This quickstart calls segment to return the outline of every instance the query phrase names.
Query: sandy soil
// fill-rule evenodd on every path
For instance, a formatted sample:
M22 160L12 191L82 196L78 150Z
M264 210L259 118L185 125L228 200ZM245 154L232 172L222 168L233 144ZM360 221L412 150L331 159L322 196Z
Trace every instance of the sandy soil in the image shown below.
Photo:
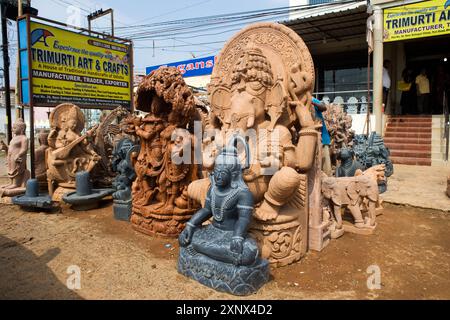
M81 213L65 208L62 214L27 213L14 206L0 205L0 298L35 299L227 299L236 297L214 291L178 274L176 268L178 245L175 239L152 238L132 230L128 223L113 220L112 209L108 203L101 209ZM272 280L257 293L245 299L450 299L450 214L413 208L386 205L383 215L378 217L378 228L373 236L346 234L341 238L333 241L321 252L311 252L297 264L272 270ZM371 290L367 288L367 268L375 263L381 269L381 290ZM81 268L81 289L73 291L67 288L66 283L69 276L67 270L72 264Z

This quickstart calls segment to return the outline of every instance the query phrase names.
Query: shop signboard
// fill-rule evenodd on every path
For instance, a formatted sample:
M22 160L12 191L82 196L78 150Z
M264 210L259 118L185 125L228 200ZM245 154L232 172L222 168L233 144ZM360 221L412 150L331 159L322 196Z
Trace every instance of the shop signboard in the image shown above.
M119 105L128 108L132 108L132 50L131 43L113 38L103 39L98 34L90 35L81 33L40 21L31 20L29 16L25 16L18 19L21 94L20 98L22 105L44 106L48 107L55 106L61 103L74 103L81 107L105 109L115 108Z
M152 71L157 69L162 66L175 67L179 70L183 77L190 77L207 75L211 74L214 66L215 58L214 56L207 57L176 62L148 67L146 69L146 74L150 74Z
M384 42L388 42L412 39L450 34L450 0L430 0L389 8L384 10Z

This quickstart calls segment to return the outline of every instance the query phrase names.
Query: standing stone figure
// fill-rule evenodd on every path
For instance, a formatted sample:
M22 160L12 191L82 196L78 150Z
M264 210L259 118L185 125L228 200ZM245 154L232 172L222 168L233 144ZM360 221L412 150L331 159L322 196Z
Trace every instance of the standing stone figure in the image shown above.
M139 152L139 145L136 145L133 141L128 138L124 138L118 142L113 151L112 166L112 171L118 173L113 182L113 186L116 190L112 195L114 202L113 206L114 216L117 220L121 220L128 221L131 215L132 209L132 199L131 186L136 176L133 164Z
M43 190L47 190L47 175L46 171L47 171L45 155L46 155L46 150L49 148L48 141L49 132L42 130L39 134L38 138L40 146L35 150L35 156L34 160L35 166L35 177L38 181L39 185L39 188Z
M27 169L27 162L28 140L25 134L26 128L25 122L19 118L13 125L12 131L14 135L9 144L6 162L8 173L8 178L10 179L10 183L0 187L0 196L10 196L8 197L19 195L25 193L26 182L30 177L30 173Z
M214 289L237 295L247 295L255 292L269 280L269 261L259 258L259 249L254 239L248 237L247 233L252 217L254 203L252 194L243 180L241 164L235 147L226 147L216 159L214 168L204 207L194 214L179 237L180 253L178 264L179 272ZM212 223L206 226L201 225L212 217Z

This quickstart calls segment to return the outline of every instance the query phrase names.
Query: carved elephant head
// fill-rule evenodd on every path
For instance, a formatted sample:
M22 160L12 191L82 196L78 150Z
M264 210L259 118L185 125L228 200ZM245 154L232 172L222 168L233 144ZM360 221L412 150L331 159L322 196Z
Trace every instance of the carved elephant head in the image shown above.
M377 182L372 178L368 176L362 175L361 176L355 177L356 183L359 190L359 196L362 197L366 197L370 200L374 202L378 201L379 195L379 191Z
M324 197L325 198L333 202L334 205L340 206L343 204L342 197L343 193L345 192L345 188L340 184L338 182L335 178L327 177L322 179L322 193Z
M238 85L231 90L223 86L219 87L212 91L211 96L211 105L214 113L222 122L226 128L239 129L244 132L248 129L255 128L269 118L273 126L281 115L287 99L287 94L283 88L281 81L277 81L272 87L267 87L256 81L251 82L243 83Z

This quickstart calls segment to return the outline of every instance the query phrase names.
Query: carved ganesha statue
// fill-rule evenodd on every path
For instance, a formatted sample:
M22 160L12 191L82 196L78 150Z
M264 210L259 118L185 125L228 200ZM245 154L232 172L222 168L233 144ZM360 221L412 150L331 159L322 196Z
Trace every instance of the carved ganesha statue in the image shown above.
M211 82L208 88L211 107L210 122L212 127L204 134L203 147L203 168L210 171L222 147L227 145L233 136L238 135L246 138L250 151L250 157L245 157L241 145L237 145L242 161L248 162L248 167L243 173L243 178L255 200L254 221L249 232L257 238L262 248L263 258L267 258L272 264L283 265L296 261L306 252L308 209L308 174L317 161L318 126L312 113L311 101L314 82L314 67L309 51L299 36L289 28L275 23L257 23L241 31L228 42L221 52L213 71ZM203 204L210 181L206 178L194 182L189 186L188 195Z

